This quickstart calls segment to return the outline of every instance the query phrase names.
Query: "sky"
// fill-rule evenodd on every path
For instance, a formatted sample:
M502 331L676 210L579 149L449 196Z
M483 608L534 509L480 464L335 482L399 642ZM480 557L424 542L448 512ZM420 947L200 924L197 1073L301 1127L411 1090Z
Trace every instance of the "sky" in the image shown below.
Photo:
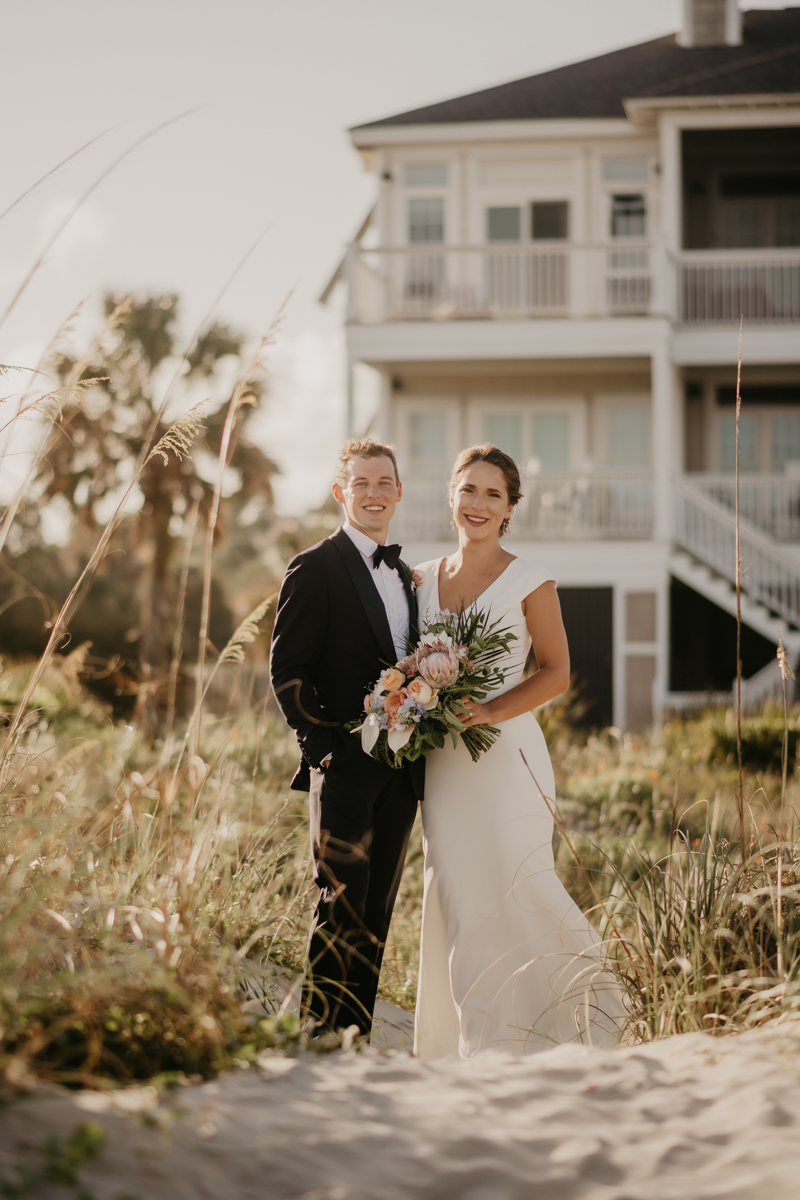
M181 298L181 333L187 340L211 312L257 339L287 303L271 356L270 392L253 428L261 444L282 466L277 498L282 512L301 514L326 495L344 426L344 348L341 295L323 309L318 296L372 202L376 186L348 139L347 127L670 33L679 26L681 0L388 0L139 0L133 5L93 0L3 0L4 50L0 75L0 214L42 176L93 138L97 138L0 220L0 362L31 366L66 318L83 302L73 337L81 343L97 326L103 293L176 292ZM92 189L5 321L3 315L53 230ZM365 371L360 383L360 406L365 421L374 391ZM747 9L784 7L769 0L748 0Z

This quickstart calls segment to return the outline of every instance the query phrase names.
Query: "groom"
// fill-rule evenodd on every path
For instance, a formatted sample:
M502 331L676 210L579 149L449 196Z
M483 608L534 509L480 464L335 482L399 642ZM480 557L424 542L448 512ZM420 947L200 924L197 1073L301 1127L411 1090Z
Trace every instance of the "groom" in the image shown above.
M359 737L344 731L343 724L358 717L381 671L407 653L407 638L416 639L416 600L409 570L399 559L400 547L386 545L390 521L402 494L393 447L365 438L348 441L340 453L333 495L344 511L344 524L330 537L298 555L288 567L280 592L271 652L271 683L286 721L294 729L303 755L291 787L309 791L311 844L318 899L310 934L302 1007L320 1029L337 1029L355 1024L364 1035L370 1033L382 957L416 809L423 792L424 764L422 760L393 769L363 753Z

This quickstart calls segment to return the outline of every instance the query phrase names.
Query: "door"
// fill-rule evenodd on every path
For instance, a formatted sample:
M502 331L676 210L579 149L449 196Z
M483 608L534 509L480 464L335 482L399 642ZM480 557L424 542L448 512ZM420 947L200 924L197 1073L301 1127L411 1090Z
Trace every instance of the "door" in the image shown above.
M579 690L579 697L586 709L581 724L593 727L603 727L613 724L613 589L609 587L560 587L558 591L569 645L572 675Z

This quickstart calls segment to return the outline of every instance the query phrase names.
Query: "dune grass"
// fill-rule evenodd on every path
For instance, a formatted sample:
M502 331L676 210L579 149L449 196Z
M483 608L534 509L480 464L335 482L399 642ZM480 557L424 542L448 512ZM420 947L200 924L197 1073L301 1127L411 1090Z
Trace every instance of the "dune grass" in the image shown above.
M279 1013L281 991L270 971L299 976L313 899L304 799L287 789L296 761L296 746L279 718L261 709L224 720L207 713L198 750L176 771L163 750L129 726L113 722L81 686L69 657L55 660L42 676L6 773L0 827L0 1066L13 1087L37 1077L74 1085L109 1085L166 1075L204 1076L251 1059L264 1047L296 1043L302 1035L294 1017ZM622 737L614 731L584 739L562 719L547 719L561 791L556 861L564 883L602 931L629 1001L629 1037L646 1040L692 1030L723 1033L794 1015L800 1008L800 845L794 813L796 770L791 770L781 816L781 714L768 712L743 724L749 840L744 856L737 842L736 762L729 743L730 719L724 712L670 722L653 737ZM422 885L420 826L416 826L380 981L382 995L410 1010L415 1001ZM26 688L33 664L4 663L0 699L7 712Z
M236 722L206 722L201 755L191 756L177 774L131 727L113 724L72 684L73 703L48 718L34 712L14 752L3 795L0 860L0 1045L9 1082L34 1074L65 1082L142 1078L169 1072L207 1075L236 1058L246 1058L281 1036L281 1030L243 1006L242 962L266 957L294 974L300 969L309 880L306 847L297 801L284 798L292 751L285 735L272 736L272 720L252 714Z
M739 841L738 774L735 723L731 712L711 712L693 720L672 719L652 738L621 737L615 732L567 747L560 760L562 832L557 839L557 869L583 909L592 909L627 995L630 1037L645 1040L691 1031L729 1033L800 1013L800 835L797 818L797 715L769 708L742 721L745 846ZM786 787L781 776L783 743L788 750Z

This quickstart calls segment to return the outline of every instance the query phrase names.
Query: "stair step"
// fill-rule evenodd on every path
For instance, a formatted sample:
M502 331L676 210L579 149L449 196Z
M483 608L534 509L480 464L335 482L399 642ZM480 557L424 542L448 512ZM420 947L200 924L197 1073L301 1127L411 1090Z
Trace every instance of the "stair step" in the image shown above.
M675 574L686 573L686 581L729 612L736 553L753 565L742 581L742 589L747 596L747 623L774 641L779 630L785 641L800 627L800 562L770 535L743 517L738 520L727 506L685 478L674 484L674 539L683 554L675 559Z
M670 556L670 570L678 578L731 615L736 616L736 587L729 581L686 551L678 550ZM783 617L774 615L765 605L742 591L741 598L741 612L743 622L769 640L777 644L779 636L793 661L800 653L800 630L791 626Z

